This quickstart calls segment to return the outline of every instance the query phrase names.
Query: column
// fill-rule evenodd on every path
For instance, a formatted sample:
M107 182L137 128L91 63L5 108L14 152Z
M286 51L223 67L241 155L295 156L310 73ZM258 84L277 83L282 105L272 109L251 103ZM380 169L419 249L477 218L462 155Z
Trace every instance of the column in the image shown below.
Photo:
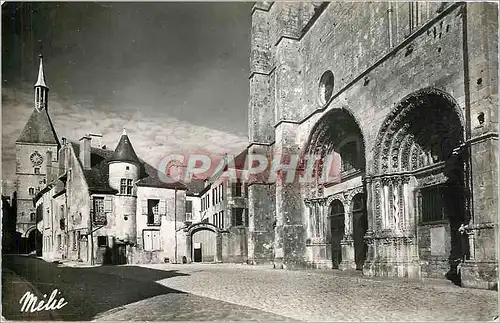
M190 233L188 232L186 235L186 253L187 263L192 263L192 237Z
M351 271L356 270L354 242L352 234L353 234L353 224L352 201L352 195L348 193L348 197L344 204L344 237L341 242L342 254L342 260L339 266L339 269L345 271Z

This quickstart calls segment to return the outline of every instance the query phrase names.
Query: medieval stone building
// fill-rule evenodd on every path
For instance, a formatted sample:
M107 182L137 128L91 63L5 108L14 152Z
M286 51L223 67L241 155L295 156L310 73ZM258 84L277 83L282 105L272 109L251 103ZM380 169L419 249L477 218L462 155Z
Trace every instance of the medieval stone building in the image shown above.
M19 249L21 253L35 251L46 260L70 260L93 264L157 263L166 262L184 263L193 261L208 262L245 262L247 258L247 243L248 217L246 184L235 181L227 173L241 168L246 157L246 151L236 157L237 167L234 160L224 164L224 168L209 180L194 179L175 181L139 158L125 129L115 149L111 151L101 144L102 134L84 134L78 142L63 138L59 140L48 113L48 92L42 62L40 58L39 76L35 88L35 108L17 143L17 188L19 197L16 204L18 209L15 240L19 234L25 241Z
M307 185L267 180L261 177L249 184L249 260L253 263L273 263L278 268L313 266L363 271L364 275L403 277L461 277L463 286L491 288L497 281L497 180L498 98L497 40L498 18L496 5L487 3L411 2L387 3L306 3L257 3L252 11L251 64L249 114L249 155L266 154L272 159L282 156L320 156L319 173ZM334 164L333 176L326 176L330 164Z

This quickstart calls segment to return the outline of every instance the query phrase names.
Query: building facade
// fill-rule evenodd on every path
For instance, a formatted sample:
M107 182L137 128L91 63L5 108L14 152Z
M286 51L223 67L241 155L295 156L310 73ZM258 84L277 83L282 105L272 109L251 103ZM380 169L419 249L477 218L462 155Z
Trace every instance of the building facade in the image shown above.
M34 89L35 95L33 112L16 143L17 176L15 205L16 215L14 240L20 253L35 252L47 259L56 260L61 259L76 260L93 264L112 264L162 262L182 262L186 257L186 234L182 230L198 218L192 216L192 204L186 203L186 192L190 192L185 184L166 180L164 175L138 157L125 130L114 151L101 146L101 134L86 134L77 142L59 140L48 113L49 98L41 56L38 77ZM191 207L190 214L187 218L186 207Z
M498 99L497 6L486 3L413 2L397 3L273 3L263 2L255 5L252 11L252 31L249 116L249 155L263 154L273 158L277 156L319 156L317 177L305 184L258 179L249 184L249 262L254 263L274 263L276 268L324 267L363 271L364 275L402 277L461 277L462 286L493 288L497 280L497 253Z
M247 198L248 194L246 182L238 174L243 168L243 164L246 158L246 150L233 159L225 161L221 170L215 173L211 178L206 180L203 188L200 192L200 221L189 228L188 232L190 241L188 248L192 255L191 262L225 262L246 263L248 259L248 215Z

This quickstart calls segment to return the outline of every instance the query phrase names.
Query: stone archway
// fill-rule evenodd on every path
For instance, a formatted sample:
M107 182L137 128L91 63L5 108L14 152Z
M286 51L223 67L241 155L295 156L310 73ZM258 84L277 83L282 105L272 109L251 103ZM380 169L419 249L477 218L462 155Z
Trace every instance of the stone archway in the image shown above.
M199 262L221 262L222 258L222 231L212 223L201 222L190 225L186 230L186 263ZM195 250L196 244L200 244L200 251ZM197 258L201 256L201 260Z
M315 265L327 263L336 268L343 270L355 270L354 251L354 243L352 235L352 213L350 209L350 202L353 190L363 190L363 178L366 167L364 137L360 125L352 113L347 108L331 109L323 115L312 129L308 142L303 151L302 166L309 171L311 166L313 178L304 188L302 192L306 199L308 208L305 221L309 224L307 229L306 252L313 257L307 260ZM337 202L342 203L342 215L340 206ZM315 226L310 224L320 224Z
M365 146L364 137L360 125L351 112L345 108L333 109L324 114L312 129L308 142L303 151L302 165L309 163L308 156L316 156L320 159L315 168L314 174L315 186L333 185L351 177L354 174L364 173L366 165L365 156Z
M42 255L43 242L43 238L42 235L39 230L35 227L31 227L33 228L28 229L25 234L27 238L26 243L26 251L28 254L32 252L36 252L37 257Z
M443 277L455 258L462 254L460 238L457 234L458 227L466 220L464 212L464 162L458 152L464 140L463 118L456 102L447 94L438 89L427 88L411 94L399 102L383 123L375 142L372 175L368 180L373 201L371 218L369 222L371 227L369 252L370 258L364 272L370 275L407 276L419 277L423 271L429 277Z

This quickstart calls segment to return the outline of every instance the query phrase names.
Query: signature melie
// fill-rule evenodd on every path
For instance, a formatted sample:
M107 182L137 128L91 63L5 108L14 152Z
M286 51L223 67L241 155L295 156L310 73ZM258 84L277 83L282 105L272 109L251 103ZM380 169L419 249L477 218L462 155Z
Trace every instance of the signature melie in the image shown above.
M47 301L46 296L48 295L44 294L44 299L38 300L37 296L30 292L26 292L18 303L22 304L21 312L36 312L45 310L46 311L51 310L55 310L63 308L67 303L64 298L59 299L59 302L56 298L57 294L60 294L56 288L51 294Z

